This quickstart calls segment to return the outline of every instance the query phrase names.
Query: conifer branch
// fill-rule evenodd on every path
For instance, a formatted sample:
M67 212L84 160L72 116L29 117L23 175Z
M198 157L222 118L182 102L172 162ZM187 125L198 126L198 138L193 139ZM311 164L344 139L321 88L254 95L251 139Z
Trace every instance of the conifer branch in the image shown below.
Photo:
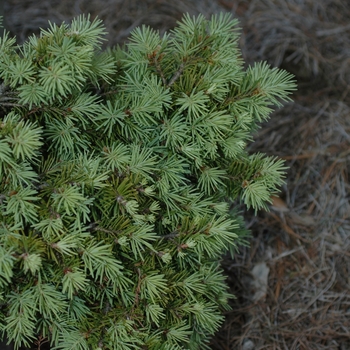
M170 80L166 85L168 87L172 86L181 75L183 73L185 66L185 62L182 62L179 67L177 71L174 74Z
M160 58L155 55L153 55L153 63L155 67L157 72L161 78L162 81L164 86L167 86L167 82L163 72L159 60L160 62Z
M22 107L22 105L18 103L5 102L1 102L0 105L0 106L11 107Z
M170 233L159 237L159 239L172 239L179 236L181 234L177 231L174 231Z

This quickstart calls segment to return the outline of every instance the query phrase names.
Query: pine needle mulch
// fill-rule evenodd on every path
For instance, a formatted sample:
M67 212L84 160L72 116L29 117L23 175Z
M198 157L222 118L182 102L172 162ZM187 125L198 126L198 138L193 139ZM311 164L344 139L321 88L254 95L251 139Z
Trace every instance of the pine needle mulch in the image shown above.
M339 350L350 349L350 105L350 3L342 0L196 0L180 1L154 0L59 1L9 0L5 4L6 26L22 41L39 27L46 27L48 20L59 23L83 12L104 19L109 34L107 42L111 45L125 41L130 31L141 24L147 24L163 31L173 27L185 12L208 15L220 11L231 12L240 19L242 30L241 46L245 60L250 63L266 59L270 64L287 69L296 75L299 88L293 97L294 102L273 114L269 122L263 125L257 134L251 149L284 158L289 168L280 198L273 198L270 212L260 212L256 218L250 211L245 213L247 224L251 231L250 246L241 248L235 259L224 259L223 265L227 273L229 286L236 299L232 300L232 310L226 314L226 321L210 344L213 350L258 350L262 349ZM257 283L256 267L260 267L266 283Z
M245 58L251 62L262 59L293 72L296 76L299 87L294 96L294 103L275 113L267 124L263 125L257 134L252 149L274 154L286 160L289 170L280 198L274 198L269 213L260 213L257 219L246 213L252 232L251 246L242 250L233 261L224 260L232 291L237 297L221 331L213 341L213 349L289 349L314 350L327 349L350 350L350 188L349 184L350 162L350 39L350 4L343 1L331 0L316 1L278 0L241 2L241 8L245 7L241 17L244 33L242 44ZM268 278L266 292L258 301L254 296L256 292L253 270L260 263L265 263L268 269Z

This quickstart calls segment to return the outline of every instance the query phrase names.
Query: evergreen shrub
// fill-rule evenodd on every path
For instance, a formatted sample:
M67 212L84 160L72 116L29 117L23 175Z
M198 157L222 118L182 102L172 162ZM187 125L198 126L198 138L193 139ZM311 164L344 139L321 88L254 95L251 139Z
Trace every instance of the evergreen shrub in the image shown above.
M239 52L237 21L226 14L218 14L207 20L202 16L192 17L186 15L176 28L163 36L153 29L144 26L134 30L126 46L102 50L104 28L100 20L82 16L59 26L52 24L38 36L31 36L20 46L5 32L0 42L0 336L14 344L15 348L48 342L53 349L71 350L132 349L205 349L211 336L219 328L230 297L220 261L225 253L234 252L244 239L246 231L234 203L242 202L255 210L264 208L283 182L285 167L280 159L260 153L248 154L246 146L261 122L267 120L274 107L281 106L295 88L293 77L288 73L261 62L246 68Z

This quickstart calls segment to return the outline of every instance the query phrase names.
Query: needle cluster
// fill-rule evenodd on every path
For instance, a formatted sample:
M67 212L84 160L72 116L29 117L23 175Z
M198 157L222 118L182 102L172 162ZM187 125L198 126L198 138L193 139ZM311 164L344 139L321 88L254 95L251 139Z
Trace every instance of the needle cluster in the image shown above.
M38 36L32 36L20 47L6 32L0 41L0 333L17 347L48 341L53 349L113 349L117 350L142 349L156 350L205 349L212 334L219 328L230 297L219 261L228 250L233 254L246 233L241 219L229 205L238 200L255 210L266 208L270 198L283 182L285 168L281 160L261 154L248 154L245 148L258 124L267 119L273 108L281 106L295 88L292 75L261 62L245 69L238 47L237 21L221 13L210 18L185 16L174 30L163 36L148 27L135 28L126 47L101 50L104 28L100 20L79 16L71 24L51 25Z

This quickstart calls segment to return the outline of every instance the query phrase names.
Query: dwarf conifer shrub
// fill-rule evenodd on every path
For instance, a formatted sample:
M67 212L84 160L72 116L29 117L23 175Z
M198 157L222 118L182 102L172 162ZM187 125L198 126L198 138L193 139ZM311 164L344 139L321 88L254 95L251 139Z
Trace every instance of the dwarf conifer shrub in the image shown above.
M162 37L154 30L143 26L134 30L126 47L101 51L104 30L101 21L82 16L60 26L52 24L37 37L32 36L20 46L6 32L0 41L1 114L0 125L0 335L18 347L48 341L54 349L70 350L105 349L125 350L134 349L205 349L209 338L220 326L230 298L219 261L226 252L234 252L245 232L241 219L230 207L237 199L256 210L264 208L281 184L285 168L281 160L260 153L248 154L245 146L260 123L266 120L274 107L287 100L295 85L291 75L261 62L245 69L237 44L238 35L237 24L229 15L220 14L210 18L185 16L177 28Z

